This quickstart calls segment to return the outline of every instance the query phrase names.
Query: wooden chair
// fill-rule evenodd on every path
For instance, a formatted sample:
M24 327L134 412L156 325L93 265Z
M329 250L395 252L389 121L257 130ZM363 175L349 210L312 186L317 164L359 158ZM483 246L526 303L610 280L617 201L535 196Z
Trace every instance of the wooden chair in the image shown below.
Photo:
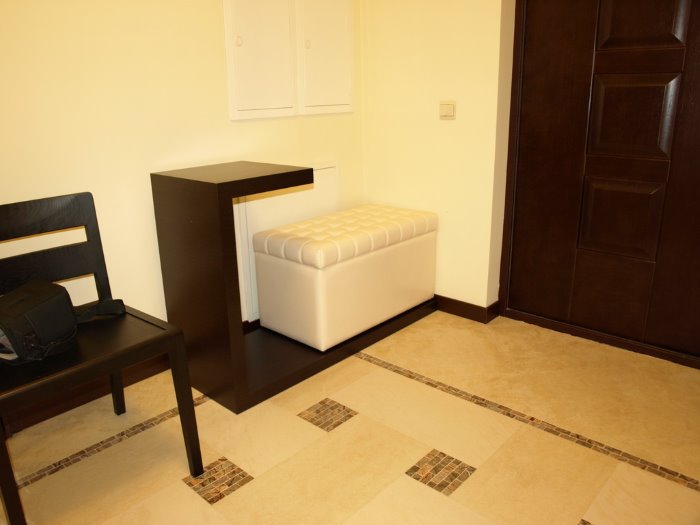
M190 473L195 477L203 472L200 448L182 333L179 328L128 307L125 315L102 319L79 325L77 348L35 363L16 366L3 365L0 369L0 417L37 404L87 382L109 375L115 414L125 412L124 392L121 372L124 368L164 354L168 355L172 373ZM92 195L88 193L71 195L0 205L0 242L69 229L84 228L87 241L0 259L0 295L31 279L41 279L55 282L93 274L99 300L112 299ZM0 420L0 491L9 523L13 525L26 523L6 444L6 433Z

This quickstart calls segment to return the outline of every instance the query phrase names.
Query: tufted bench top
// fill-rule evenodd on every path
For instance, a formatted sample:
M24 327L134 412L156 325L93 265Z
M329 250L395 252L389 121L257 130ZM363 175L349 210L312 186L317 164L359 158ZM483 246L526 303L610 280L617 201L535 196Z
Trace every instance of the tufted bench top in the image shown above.
M411 210L376 204L370 204L256 233L253 238L253 246L255 251L321 269L403 241L433 231L437 229L437 215L431 212Z

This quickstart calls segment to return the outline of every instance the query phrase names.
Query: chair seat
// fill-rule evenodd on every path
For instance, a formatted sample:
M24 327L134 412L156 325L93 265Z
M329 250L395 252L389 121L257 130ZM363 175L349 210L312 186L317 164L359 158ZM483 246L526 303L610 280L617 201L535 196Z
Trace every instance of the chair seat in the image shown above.
M167 353L172 337L181 331L177 328L127 306L127 314L115 317L107 317L79 325L76 347L66 352L36 362L19 365L4 365L0 370L0 410L4 413L40 402L45 395L64 390L67 383L75 383L88 377L106 376L112 372L156 356ZM157 344L160 338L162 345Z

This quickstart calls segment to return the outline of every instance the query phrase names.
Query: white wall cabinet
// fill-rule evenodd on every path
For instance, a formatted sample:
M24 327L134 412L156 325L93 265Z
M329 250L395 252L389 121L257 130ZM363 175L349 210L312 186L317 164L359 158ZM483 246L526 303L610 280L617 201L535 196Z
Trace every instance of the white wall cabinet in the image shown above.
M297 44L299 64L299 103L302 113L340 112L351 110L352 84L352 0L297 0L296 8L296 17L298 33Z
M232 118L249 118L290 115L295 113L296 99L296 73L295 38L293 23L294 3L290 0L228 0L226 13L227 53L229 73L229 100Z
M230 113L232 119L276 117L304 114L352 112L352 81L353 15L352 0L225 0L225 18Z

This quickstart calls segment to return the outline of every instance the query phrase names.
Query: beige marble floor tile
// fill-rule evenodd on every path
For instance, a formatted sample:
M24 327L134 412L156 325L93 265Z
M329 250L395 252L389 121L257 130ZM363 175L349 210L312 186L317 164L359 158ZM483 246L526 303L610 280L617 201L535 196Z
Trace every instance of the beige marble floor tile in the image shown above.
M269 402L264 402L237 415L212 400L197 407L196 413L201 440L254 477L258 476L314 442L325 435L324 431Z
M355 358L348 358L275 396L270 401L274 404L289 411L295 415L313 405L322 399L332 397L334 393L352 383L376 368L373 365Z
M184 445L178 420L173 419L141 433L78 463L36 482L20 491L26 514L30 523L55 525L94 524L123 513L160 490L189 475ZM217 453L203 446L202 451L205 464L216 459Z
M449 395L356 358L350 358L238 416L209 400L196 409L205 464L223 455L255 476L254 480L211 507L180 481L189 473L177 417L21 490L30 524L129 523L371 523L577 524L582 517L597 525L637 523L700 525L700 493L696 492ZM680 472L700 479L700 371L502 318L485 325L438 312L367 349L366 353L521 411ZM169 371L127 388L127 415L114 416L109 395L19 433L8 442L18 478L176 406ZM407 477L405 471L434 447L478 468L476 472L448 498ZM360 413L328 434L295 416L327 396Z
M657 525L661 524L676 525L700 525L700 493L623 463L618 465L610 478L583 517L594 525Z
M527 380L540 408L527 409L527 413L539 412L541 418L564 428L597 440L641 458L696 478L700 478L700 403L700 371L623 351L629 359L626 364L601 357L599 366L586 370L576 381L573 367L562 372L551 371L528 374ZM616 354L618 349L610 349L611 354ZM565 392L566 396L556 395Z
M651 358L636 363L637 374L625 377L626 399L633 398L631 404L635 417L624 417L626 422L633 421L633 423L618 428L619 435L616 439L625 441L625 446L634 454L651 460L666 467L700 479L700 410L700 370L690 368ZM611 376L610 383L616 379Z
M217 510L238 523L293 524L324 524L341 523L378 494L382 489L401 476L418 459L430 451L429 447L359 414L330 432L323 438L215 504Z
M182 481L178 481L157 492L124 512L101 523L107 525L227 525L233 523L220 514L217 510L198 495Z
M371 355L507 406L693 477L700 478L700 414L700 370L690 368L505 318L497 318L487 326L441 312L436 312L366 350Z
M417 525L438 524L443 525L497 525L448 497L404 475L395 481L383 490L349 519L345 521L345 525Z
M498 524L537 525L577 524L617 465L617 461L539 430L524 426L514 435L459 488L450 497Z
M512 435L520 428L522 424L494 412L376 366L373 371L334 394L334 400L422 442L463 461L474 467L478 467Z
M176 407L176 402L171 373L166 371L125 388L126 412L119 416L114 414L110 394L21 431L8 439L8 446L16 477L21 478L59 460L161 413ZM200 394L193 390L195 396Z

